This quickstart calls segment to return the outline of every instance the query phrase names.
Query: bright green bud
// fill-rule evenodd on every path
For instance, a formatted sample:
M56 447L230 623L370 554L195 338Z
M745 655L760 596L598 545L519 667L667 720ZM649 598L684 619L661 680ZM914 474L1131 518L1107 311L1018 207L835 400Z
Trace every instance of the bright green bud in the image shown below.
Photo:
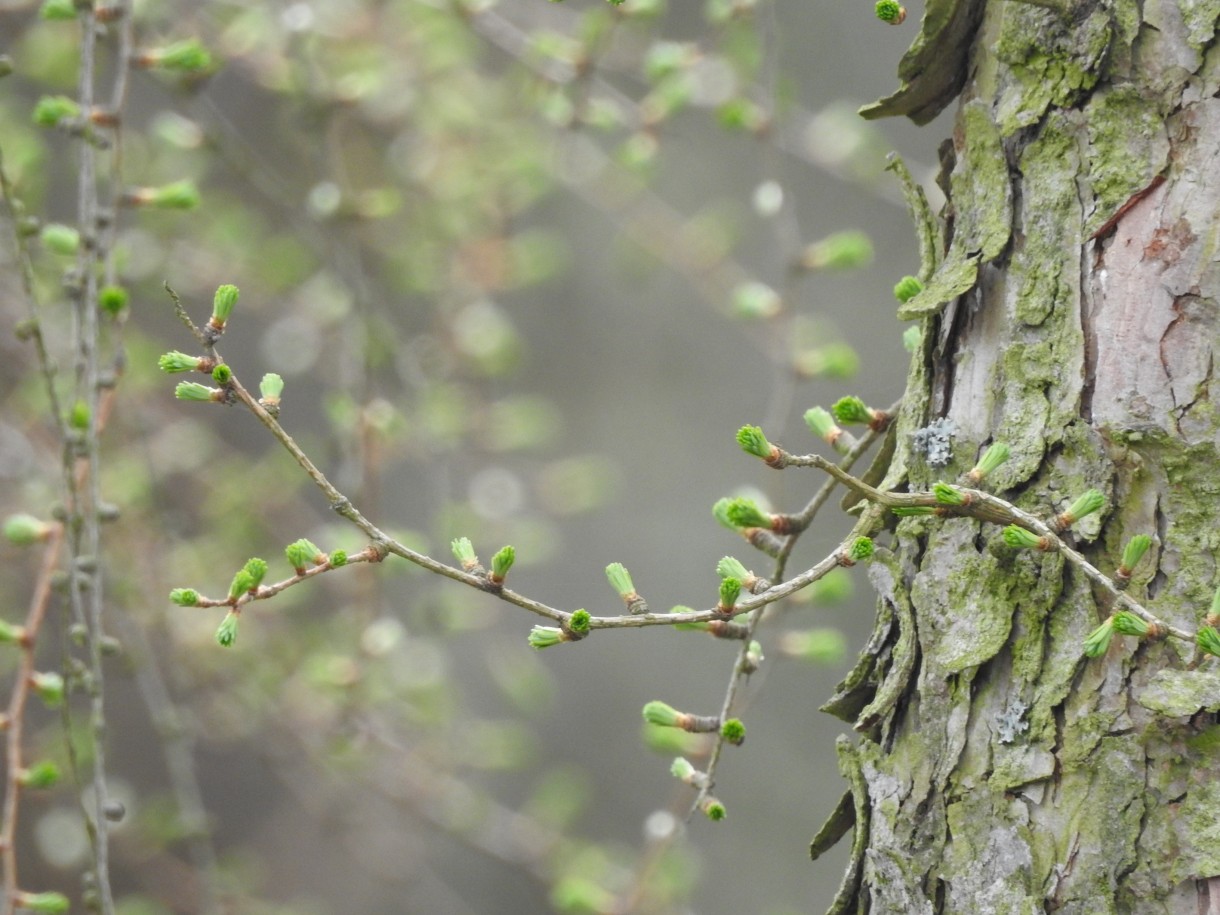
M70 911L70 902L66 896L57 892L29 893L22 892L18 896L18 904L19 908L46 915L62 915Z
M26 637L26 629L22 626L16 625L0 620L0 644L20 644Z
M1108 650L1113 634L1113 617L1105 621L1086 637L1084 645L1084 655L1091 658L1101 657Z
M609 582L619 596L626 599L637 595L629 573L621 563L612 563L606 567L605 572Z
M510 545L504 547L495 554L492 559L492 566L491 579L497 582L502 581L506 576L513 565L515 560L515 549Z
M1017 548L1042 549L1043 541L1040 536L1016 525L1009 525L1003 529L1003 539L1008 545Z
M719 591L719 609L724 610L731 610L735 605L737 600L740 595L742 584L739 579L732 577L726 577L720 582Z
M5 521L3 527L4 536L10 543L20 546L28 546L45 540L50 534L53 529L52 525L26 513L20 513L8 517Z
M744 581L752 577L751 574L741 562L734 557L726 556L719 561L717 565L717 573L721 579L731 578L735 578L740 581Z
M90 418L90 412L89 405L83 400L77 400L73 404L68 417L69 424L73 429L84 430L88 429Z
M1111 616L1111 622L1115 631L1123 635L1142 637L1147 636L1151 630L1150 625L1138 616L1128 611L1119 611Z
M966 504L967 500L965 494L956 487L942 482L938 482L933 485L933 493L938 503L948 505L954 505L954 506Z
M171 44L165 47L144 52L139 59L142 66L182 72L196 72L211 69L214 62L210 53L197 39L185 39Z
M127 305L130 298L126 289L117 285L107 285L100 289L98 295L99 307L107 314L114 316L120 314Z
M225 284L218 287L214 296L212 319L213 323L223 326L230 316L239 298L239 290L235 285Z
M730 500L726 510L727 518L732 526L738 528L762 528L771 529L771 518L763 512L753 500L738 497Z
M215 383L222 385L228 384L232 378L232 370L227 364L221 363L212 368L212 377Z
M187 372L197 370L201 361L200 357L187 354L177 351L172 351L159 356L158 366L162 371L168 373Z
M1079 496L1062 516L1068 526L1101 509L1105 503L1105 497L1099 490L1092 489Z
M329 565L333 568L339 568L345 566L348 560L346 551L342 550L334 550L329 555Z
M539 650L559 644L567 641L565 634L561 629L555 627L539 626L534 626L528 637L528 644L532 647Z
M1139 563L1151 545L1152 539L1149 535L1133 535L1124 548L1121 563L1121 569L1129 573Z
M895 286L893 290L894 296L900 303L904 304L909 301L917 295L923 290L923 283L916 277L908 275L903 277Z
M875 14L878 19L888 24L898 25L905 19L906 13L905 9L895 0L877 0L875 7Z
M841 631L831 628L816 628L807 630L788 632L781 637L780 650L786 655L811 661L816 663L835 664L840 662L845 654L847 646L846 639Z
M48 759L27 767L18 774L18 783L24 787L32 789L44 789L52 787L57 783L60 777L60 772L57 765Z
M319 548L307 539L299 539L285 548L285 555L289 564L298 574L302 574L308 566L318 564L326 561L326 557Z
M920 326L909 326L903 333L903 344L904 348L908 353L913 354L917 352L922 344L923 336Z
M735 531L735 526L728 516L728 509L733 500L725 497L717 500L712 509L714 517L725 527Z
M1206 653L1220 658L1220 634L1213 626L1203 626L1198 631L1196 635L1196 642L1199 648Z
M474 571L480 564L471 542L466 536L451 541L451 549L459 564L468 572Z
M651 724L663 727L678 727L681 713L664 702L654 700L647 703L642 710L644 720Z
M932 515L936 513L936 508L932 506L893 506L890 510L895 516L902 517L908 517Z
M859 397L849 396L841 399L833 405L833 414L840 424L867 424L873 420L873 412Z
M196 382L180 382L175 388L175 397L186 401L209 402L216 400L224 393L219 390Z
M266 561L260 558L255 557L248 560L243 570L249 576L252 582L248 590L253 590L258 587L265 576L268 568Z
M778 293L768 285L754 280L737 286L732 292L731 307L734 315L745 318L769 318L781 313L784 304Z
M573 632L579 634L587 634L590 630L590 624L591 618L589 613L585 609L580 609L572 613L568 623L569 629Z
M232 580L228 595L229 600L234 600L253 589L257 586L249 572L244 568L237 572Z
M806 247L801 256L800 263L803 268L808 270L831 269L847 269L865 266L873 259L873 249L871 241L865 233L858 231L844 231L829 236Z
M743 426L738 431L736 437L737 442L743 451L754 456L765 459L770 458L774 448L767 439L760 428L756 426Z
M721 821L728 815L725 806L718 800L709 796L700 802L700 808L709 819L715 822Z
M260 383L260 395L263 401L268 401L278 403L281 397L284 387L284 380L280 375L273 373L267 373L263 377Z
M725 740L734 745L740 745L744 742L745 736L745 731L744 724L738 719L732 718L725 721L722 725L720 731L721 735Z
M189 210L197 208L201 201L200 193L192 180L181 180L160 187L144 189L141 203L163 209Z
M822 439L831 442L838 438L842 431L835 421L830 412L821 407L813 407L805 412L804 419L807 426L813 434Z
M215 637L218 644L222 647L231 647L235 642L237 638L239 617L237 613L230 611L224 618L217 631Z
M199 596L198 592L192 589L184 588L176 588L170 591L169 597L172 603L178 606L185 607L192 607L198 605L199 601Z
M63 678L58 672L35 672L30 675L30 685L48 707L55 708L62 704L65 694L65 686Z
M1009 446L1001 442L995 442L990 445L979 459L975 466L970 472L971 479L982 480L993 472L1007 460L1010 454Z
M80 245L80 233L74 228L60 224L48 224L41 229L40 236L40 241L46 249L56 254L67 256L75 255Z
M80 106L70 98L62 96L45 96L39 99L35 106L33 113L33 120L37 125L47 127L55 127L64 121L77 118L80 114Z
M849 555L852 560L856 562L862 561L872 557L874 550L874 542L868 537L861 536L855 539L851 545L849 551Z
M46 21L66 21L76 19L77 10L73 0L44 0L39 9L39 17Z

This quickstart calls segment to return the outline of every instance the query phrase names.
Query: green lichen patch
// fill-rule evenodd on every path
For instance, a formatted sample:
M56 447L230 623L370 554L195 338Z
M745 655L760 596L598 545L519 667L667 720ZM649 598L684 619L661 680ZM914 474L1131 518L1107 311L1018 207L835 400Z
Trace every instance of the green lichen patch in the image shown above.
M1177 6L1181 13L1186 32L1187 40L1191 47L1198 51L1211 42L1216 33L1217 22L1220 18L1220 0L1178 0Z
M993 658L1008 640L1013 618L1012 577L991 553L981 553L973 546L979 523L964 519L947 522L931 536L920 570L911 589L911 596L920 624L920 643L932 675L947 675L978 666Z
M1092 234L1116 213L1133 195L1147 187L1156 175L1162 173L1168 160L1169 144L1163 116L1156 99L1150 99L1132 87L1100 89L1090 100L1086 108L1088 147L1086 172L1095 202L1093 212L1086 220L1085 234Z
M1211 876L1220 873L1220 818L1216 815L1220 807L1220 782L1210 777L1212 773L1205 770L1197 773L1185 798L1180 802L1173 824L1178 835L1177 854L1172 856L1170 870L1174 882L1195 878Z
M1192 715L1200 711L1220 711L1220 671L1212 669L1192 670L1162 670L1154 674L1148 686L1137 695L1137 701L1146 708L1171 717L1178 717Z
M997 121L1002 135L1006 137L1037 122L1050 107L1071 108L1096 84L1103 74L1102 62L1113 38L1113 26L1108 12L1098 9L1081 22L1076 22L1053 11L1022 4L1006 5L996 52L997 59L1009 67L1010 80L1001 92L997 107Z
M1070 305L1073 313L1078 310L1079 269L1077 252L1081 243L1083 222L1076 179L1079 159L1077 138L1061 112L1052 115L1037 139L1027 146L1021 158L1022 204L1019 218L1023 229L1013 255L1009 280L1017 289L1015 310L1017 319L1028 326L1041 325L1055 309Z
M1058 877L1055 898L1062 911L1097 912L1117 911L1103 902L1113 897L1113 888L1136 862L1144 803L1145 778L1143 749L1137 736L1103 738L1087 765L1064 773L1057 795L1065 806L1055 814L1067 817L1067 822L1055 834L1057 846L1052 861L1073 861L1073 867Z

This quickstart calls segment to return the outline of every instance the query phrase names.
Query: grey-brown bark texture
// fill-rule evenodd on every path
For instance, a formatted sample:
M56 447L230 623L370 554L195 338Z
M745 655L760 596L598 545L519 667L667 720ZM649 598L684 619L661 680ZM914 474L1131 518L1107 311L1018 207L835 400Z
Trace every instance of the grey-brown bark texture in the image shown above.
M991 440L1010 443L1013 455L990 482L994 492L1046 518L1088 487L1107 493L1107 509L1072 529L1076 544L1095 565L1112 573L1126 539L1143 532L1156 538L1131 591L1166 621L1193 631L1206 614L1220 577L1220 422L1213 376L1220 333L1220 50L1215 39L1220 0L1063 0L1063 8L1000 0L931 1L919 37L899 69L904 86L865 115L905 114L922 123L956 100L955 132L944 156L948 201L943 258L928 268L926 289L902 311L924 322L925 351L916 358L898 426L899 450L886 484L920 489L959 476ZM1193 645L1117 638L1100 660L1082 658L1083 640L1110 612L1103 597L1057 555L1006 548L997 528L969 519L914 518L898 523L892 551L880 551L871 573L880 596L879 624L863 659L829 707L856 722L864 737L839 749L853 797L840 808L839 829L854 818L857 835L838 911L882 913L1220 913L1220 683L1214 658L1192 671ZM936 469L911 447L911 433L940 416L956 424L952 464Z

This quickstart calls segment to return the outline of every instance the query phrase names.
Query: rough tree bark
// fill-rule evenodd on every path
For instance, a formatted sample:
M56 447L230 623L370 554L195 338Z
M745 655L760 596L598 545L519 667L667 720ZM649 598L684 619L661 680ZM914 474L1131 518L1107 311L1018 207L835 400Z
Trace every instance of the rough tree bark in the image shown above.
M1125 540L1140 532L1156 538L1131 591L1166 621L1193 631L1207 612L1220 577L1220 415L1210 393L1220 326L1220 50L1215 41L1219 0L930 0L919 37L900 65L901 90L864 111L865 116L904 114L923 124L956 99L955 134L943 149L944 250L922 293L903 309L923 322L925 344L912 369L887 485L920 489L958 476L993 439L1013 448L990 488L1029 511L1048 516L1089 487L1105 491L1108 508L1072 530L1077 545L1101 570L1114 571ZM853 790L840 809L839 830L855 816L852 862L835 907L841 913L1220 913L1220 682L1214 659L1191 672L1192 645L1116 638L1102 659L1083 659L1082 641L1110 613L1104 596L1056 555L1006 548L997 528L969 519L913 518L897 524L893 547L872 565L881 611L869 649L828 708L854 721L864 737L840 745L841 764ZM954 423L953 464L935 469L911 447L911 432L942 416Z

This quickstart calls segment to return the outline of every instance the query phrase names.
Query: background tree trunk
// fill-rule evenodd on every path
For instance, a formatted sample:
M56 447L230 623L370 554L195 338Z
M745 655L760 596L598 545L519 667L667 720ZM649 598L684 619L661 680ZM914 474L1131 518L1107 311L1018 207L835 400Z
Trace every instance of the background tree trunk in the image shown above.
M904 87L865 114L904 114L926 122L960 90L953 140L945 146L947 253L925 290L906 310L924 319L925 347L915 366L899 426L900 462L888 480L918 489L958 476L991 440L1010 443L1013 455L994 477L993 490L1045 518L1091 486L1107 493L1107 508L1072 529L1078 547L1097 567L1112 573L1128 537L1147 532L1155 544L1137 571L1131 592L1167 621L1193 631L1206 614L1218 581L1215 555L1220 535L1220 419L1210 398L1218 319L1220 214L1220 55L1213 41L1220 4L1195 0L1065 0L1065 11L1014 2L961 2L946 10L930 3L921 38L903 63ZM907 519L897 526L896 547L872 566L881 606L873 650L855 676L871 684L864 692L847 684L833 706L850 712L869 739L841 747L842 766L854 784L858 836L838 910L886 913L1220 912L1220 685L1213 660L1191 673L1192 645L1116 637L1104 658L1083 659L1082 641L1110 613L1104 597L1057 555L1006 548L997 528L969 519ZM940 416L956 425L952 465L936 469L909 448L910 433ZM937 69L936 43L967 23L969 55L954 76Z

